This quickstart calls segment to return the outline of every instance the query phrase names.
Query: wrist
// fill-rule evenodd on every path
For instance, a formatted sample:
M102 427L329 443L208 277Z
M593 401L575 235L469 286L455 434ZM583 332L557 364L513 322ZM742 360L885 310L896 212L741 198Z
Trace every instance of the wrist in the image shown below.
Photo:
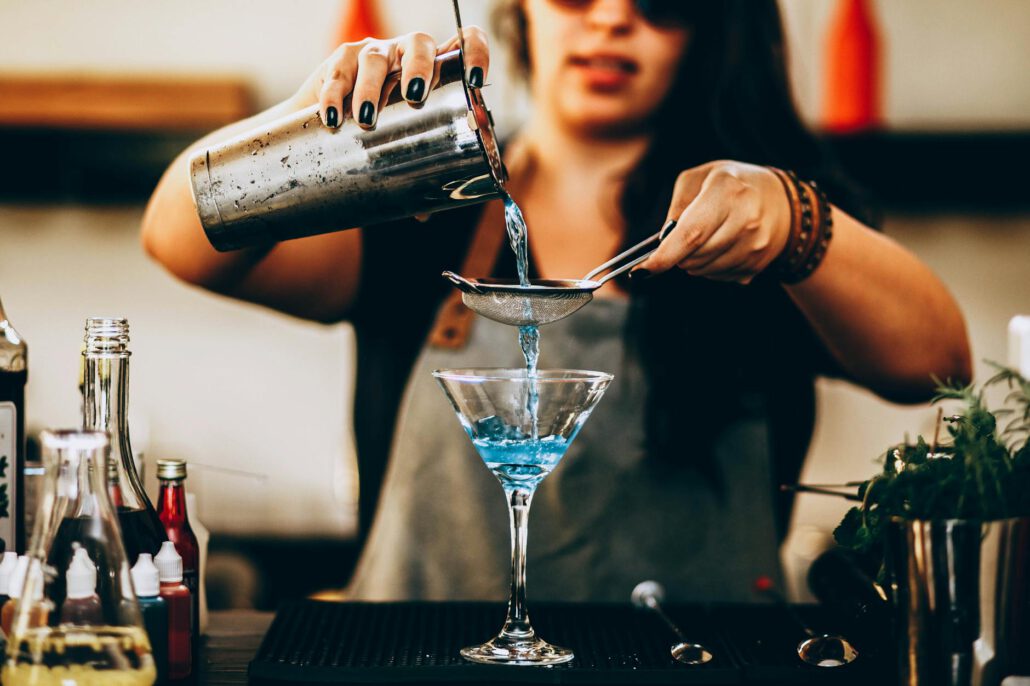
M770 253L774 256L770 262L771 266L787 248L792 236L793 226L792 207L788 190L776 169L767 166L764 170L767 176L768 218L770 229Z
M794 173L770 167L780 180L790 210L789 233L783 249L769 267L772 274L785 284L796 284L809 277L822 262L832 237L832 220L831 209L825 195L814 182L801 182Z

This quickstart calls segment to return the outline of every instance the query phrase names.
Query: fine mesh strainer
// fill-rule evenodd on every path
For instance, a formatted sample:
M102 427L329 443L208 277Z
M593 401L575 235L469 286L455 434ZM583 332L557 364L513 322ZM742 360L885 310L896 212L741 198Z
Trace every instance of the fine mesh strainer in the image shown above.
M532 280L528 286L521 286L518 281L488 278L470 279L449 271L443 272L443 276L448 279L461 291L464 304L478 314L498 322L513 326L537 326L555 322L572 314L591 301L593 292L607 282L642 262L657 250L657 245L644 254L622 263L652 244L658 244L675 224L671 223L662 230L594 269L579 280L565 279L546 279ZM606 275L595 280L597 276L609 270Z

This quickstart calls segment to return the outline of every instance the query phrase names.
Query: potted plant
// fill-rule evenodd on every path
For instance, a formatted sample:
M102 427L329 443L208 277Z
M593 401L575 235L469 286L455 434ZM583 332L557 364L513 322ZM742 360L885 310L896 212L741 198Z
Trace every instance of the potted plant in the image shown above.
M833 534L839 544L857 553L868 565L879 568L878 579L894 602L901 683L946 686L965 684L995 685L1010 674L1030 674L1030 576L1030 382L1013 370L993 364L999 371L979 388L942 385L934 402L959 401L963 411L946 418L947 439L902 444L887 451L881 473L858 485L858 505L850 509ZM1008 389L1002 408L990 410L985 391L999 387Z

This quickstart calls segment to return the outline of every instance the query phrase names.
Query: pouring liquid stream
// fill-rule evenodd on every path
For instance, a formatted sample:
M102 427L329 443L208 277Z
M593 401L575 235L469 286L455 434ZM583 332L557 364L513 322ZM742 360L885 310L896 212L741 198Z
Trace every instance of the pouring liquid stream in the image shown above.
M528 286L528 238L526 224L520 209L511 196L505 193L504 200L506 228L510 245L516 257L516 266L520 286ZM539 353L539 329L536 325L519 326L519 343L525 359L528 377L532 378L536 376ZM535 384L531 384L527 404L527 410L532 422L532 439L536 440L538 436L537 412L538 406L538 392ZM532 310L528 300L524 306L528 310ZM530 311L525 314L529 317L533 314Z

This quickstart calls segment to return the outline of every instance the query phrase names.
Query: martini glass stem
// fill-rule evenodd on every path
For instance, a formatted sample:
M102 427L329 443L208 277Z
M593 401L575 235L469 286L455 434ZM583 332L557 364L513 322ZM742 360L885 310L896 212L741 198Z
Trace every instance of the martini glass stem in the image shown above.
M506 620L501 635L507 638L519 640L531 639L535 636L526 607L526 556L528 533L528 517L534 491L516 488L505 490L508 503L510 521L512 558L511 563L511 592Z

